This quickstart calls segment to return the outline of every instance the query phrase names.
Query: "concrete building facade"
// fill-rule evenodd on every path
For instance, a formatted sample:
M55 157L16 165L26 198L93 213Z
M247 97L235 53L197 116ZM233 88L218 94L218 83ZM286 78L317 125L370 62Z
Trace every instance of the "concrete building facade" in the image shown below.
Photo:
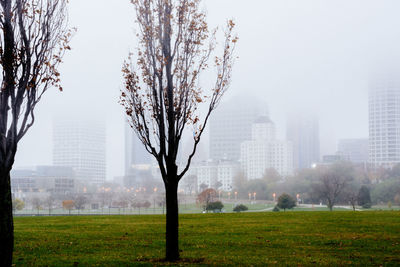
M220 160L222 161L215 161L201 162L193 164L185 175L180 184L180 189L187 191L193 186L190 183L196 183L194 186L197 189L193 190L200 193L202 185L212 188L224 191L231 191L233 187L233 181L235 176L240 170L240 166L238 162L228 161ZM218 182L220 183L220 187L216 188Z
M68 167L46 166L39 166L35 168L16 169L11 171L11 185L13 194L24 193L45 193L62 194L73 193L75 190L75 174L72 168Z
M53 136L53 166L69 167L73 168L77 179L84 184L103 184L106 179L106 143L105 124L101 122L66 119L59 119L54 121Z
M256 99L251 99L247 97L236 97L229 101L221 103L217 110L211 115L210 122L210 140L209 155L211 159L215 161L222 160L238 161L240 158L240 145L241 143L252 139L252 124L258 116L268 114L267 105L263 102Z
M343 157L345 159L353 163L360 164L367 164L368 162L368 151L369 143L368 138L360 138L358 139L343 139L339 140L338 145L338 151L337 153Z
M385 75L377 78L370 84L369 97L369 162L372 167L385 167L389 168L398 163L400 163L400 80L397 75Z
M293 174L293 154L292 145L290 142L277 140L275 134L276 131L274 123L266 116L261 116L252 124L252 140L243 142L241 145L241 167L246 176L249 180L262 178L266 170L271 168L276 170L281 176L287 176Z

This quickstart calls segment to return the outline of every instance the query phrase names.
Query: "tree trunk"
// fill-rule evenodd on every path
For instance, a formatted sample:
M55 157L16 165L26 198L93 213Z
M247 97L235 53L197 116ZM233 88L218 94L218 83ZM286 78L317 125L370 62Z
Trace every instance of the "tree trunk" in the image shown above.
M9 171L0 172L0 241L2 245L2 249L0 251L0 266L8 267L12 265L12 256L14 244L14 231L12 209L12 201L10 179L10 175Z
M330 211L333 211L333 205L330 200L329 202L328 200L328 207Z
M172 183L165 185L166 193L166 261L177 261L179 258L179 234L178 230L179 224L178 198L177 191L178 187L178 183Z

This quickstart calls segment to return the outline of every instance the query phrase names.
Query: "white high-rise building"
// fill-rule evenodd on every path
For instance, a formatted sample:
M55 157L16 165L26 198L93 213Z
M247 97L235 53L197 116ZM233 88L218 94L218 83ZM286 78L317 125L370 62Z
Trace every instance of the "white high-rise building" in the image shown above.
M105 182L106 176L106 143L105 124L100 122L85 120L62 119L60 118L55 120L53 126L53 162L54 166L72 167L75 173L77 179L83 183L94 184L101 184Z
M210 119L210 158L213 160L225 160L238 161L240 158L240 145L241 143L252 139L252 123L260 116L264 114L268 114L266 103L259 100L246 97L236 97L227 102L223 102L211 116Z
M398 74L396 75L386 75L380 77L370 84L369 97L369 163L374 167L391 167L400 162L400 79Z
M182 180L180 187L182 189L188 188L188 183L192 183L196 182L196 185L192 186L196 188L196 191L201 191L201 186L206 185L207 187L216 189L224 191L231 191L233 188L233 180L235 175L239 172L240 168L239 164L237 162L227 161L222 160L220 161L216 161L200 162L192 164L189 170ZM217 183L220 183L220 187L216 188ZM194 175L195 179L192 179Z
M292 144L289 142L276 140L275 133L276 132L274 123L266 116L257 118L252 127L252 140L243 142L241 145L241 161L242 169L249 180L262 178L266 170L272 168L276 170L280 175L285 176L291 175L293 172L293 155Z

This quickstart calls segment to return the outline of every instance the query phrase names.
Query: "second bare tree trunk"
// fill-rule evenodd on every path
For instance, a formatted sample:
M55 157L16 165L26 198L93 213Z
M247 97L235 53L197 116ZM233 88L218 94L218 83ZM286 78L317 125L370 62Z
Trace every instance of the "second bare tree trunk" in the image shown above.
M166 193L166 205L167 209L166 216L166 261L174 261L178 260L180 256L179 253L179 241L178 243L179 234L178 230L179 222L178 198L177 191L178 187L178 183L170 183L165 185Z
M0 170L0 226L0 241L1 245L0 254L0 266L8 267L12 265L12 256L14 244L14 228L13 224L12 203L11 191L10 180L10 175L9 171L4 171Z

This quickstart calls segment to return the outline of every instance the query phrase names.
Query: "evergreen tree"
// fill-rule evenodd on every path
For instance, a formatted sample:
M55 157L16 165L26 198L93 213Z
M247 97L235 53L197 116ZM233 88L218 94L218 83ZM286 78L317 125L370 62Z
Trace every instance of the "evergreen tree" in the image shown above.
M289 195L285 193L280 196L279 196L277 205L280 209L284 209L284 212L287 209L291 209L296 206L296 201Z
M358 204L363 207L368 208L372 207L371 206L371 201L370 190L367 186L363 185L359 190L358 197Z

